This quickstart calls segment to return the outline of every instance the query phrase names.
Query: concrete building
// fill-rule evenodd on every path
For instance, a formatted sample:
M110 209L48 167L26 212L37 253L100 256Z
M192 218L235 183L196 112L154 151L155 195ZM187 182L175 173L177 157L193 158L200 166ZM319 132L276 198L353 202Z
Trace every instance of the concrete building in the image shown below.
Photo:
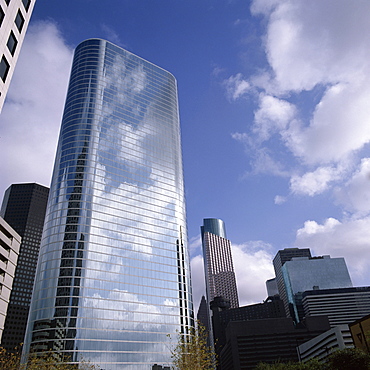
M338 325L310 340L298 346L298 351L301 362L306 362L311 359L315 358L322 362L326 362L327 357L337 350L348 348L353 348L354 346L351 334L348 325Z
M350 287L352 288L329 289L325 289L305 291L302 295L302 304L305 317L326 315L328 316L331 327L344 324L349 324L365 316L370 314L370 287Z
M46 207L49 191L47 187L34 183L24 183L20 184L13 184L5 192L0 214L17 232L22 237L22 241L19 251L18 263L16 268L12 292L10 298L3 336L1 343L2 347L8 350L12 350L20 345L24 340L35 275L40 245L44 222Z
M36 0L0 0L0 82L0 112L1 112L16 64L20 51L26 32Z
M297 346L313 338L330 329L327 317L311 317L295 327L292 318L277 318L243 321L230 321L226 330L226 343L220 355L220 370L233 370L231 369L246 370L253 369L258 363L295 362L299 361Z
M3 332L5 320L7 313L11 290L12 290L13 283L21 240L20 235L6 223L4 219L0 216L0 340L1 340Z
M265 302L236 308L230 308L230 302L222 297L217 297L211 302L212 316L212 323L216 355L220 357L221 352L226 343L226 330L229 323L233 321L240 321L264 319L277 318L285 317L285 312L283 302L277 297L269 297Z
M171 363L170 342L168 335L176 336L178 331L187 334L194 325L187 233L177 88L176 80L169 72L105 40L89 39L78 45L75 51L54 167L24 348L24 352L50 350L60 359L68 358L70 363L77 363L83 358L104 369L146 370L154 365L167 366Z
M215 297L221 296L229 300L232 308L238 308L239 304L237 288L231 252L231 243L226 237L225 223L222 220L210 218L211 219L204 219L201 229L205 274L207 297L207 302L212 302Z

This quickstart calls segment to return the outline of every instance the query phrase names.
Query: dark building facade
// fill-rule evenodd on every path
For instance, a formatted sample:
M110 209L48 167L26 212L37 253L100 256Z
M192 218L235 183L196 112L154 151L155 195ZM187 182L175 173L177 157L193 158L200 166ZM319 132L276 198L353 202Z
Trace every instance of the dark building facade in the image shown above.
M369 285L364 287L355 287L331 289L320 289L307 291L303 292L301 303L305 317L312 316L327 315L331 326L333 327L338 325L349 324L370 314L370 289Z
M295 326L292 318L277 318L229 322L226 331L226 344L221 353L219 359L220 364L218 369L225 370L246 370L253 369L258 363L295 362L299 362L297 347L303 343L330 329L329 323L327 317L323 316L319 317L311 317L298 325Z
M36 268L45 215L46 206L49 192L49 188L43 186L35 183L24 183L22 184L13 184L6 190L1 209L1 215L7 223L12 226L22 238L16 270L7 313L1 345L8 350L12 350L16 347L23 343L26 327Z
M230 308L230 302L222 297L217 297L211 302L213 331L215 346L215 350L218 356L219 356L226 343L226 329L229 323L235 321L242 321L285 317L285 312L283 302L277 297L268 298L264 303L254 304L237 308Z

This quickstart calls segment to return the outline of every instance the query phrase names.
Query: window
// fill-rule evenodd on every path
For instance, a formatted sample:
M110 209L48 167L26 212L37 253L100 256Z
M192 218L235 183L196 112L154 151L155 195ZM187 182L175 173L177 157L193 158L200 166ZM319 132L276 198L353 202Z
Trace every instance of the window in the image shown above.
M19 9L17 15L15 19L15 23L19 31L20 33L22 29L24 24L24 18L21 12L20 11Z
M0 78L1 78L3 82L5 82L7 75L9 71L10 66L4 55L3 54L0 64Z
M1 6L0 7L0 27L2 24L3 20L5 16L5 14Z
M8 6L11 0L5 0L5 2Z
M16 49L18 41L17 40L13 32L14 31L11 31L7 44L7 46L12 56L14 56L14 53Z
M26 11L28 11L29 8L31 3L31 0L22 0L22 2Z

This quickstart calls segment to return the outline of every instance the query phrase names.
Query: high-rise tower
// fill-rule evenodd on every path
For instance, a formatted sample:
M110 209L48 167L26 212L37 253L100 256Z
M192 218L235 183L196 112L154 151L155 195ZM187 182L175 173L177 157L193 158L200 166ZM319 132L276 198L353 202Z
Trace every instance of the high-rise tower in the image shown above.
M5 192L0 215L13 227L22 238L19 253L18 262L16 267L14 280L9 303L1 345L8 350L13 350L25 341L24 340L35 274L44 222L46 207L49 191L47 187L34 183L12 184Z
M311 252L309 248L300 249L298 248L286 248L282 250L279 250L273 260L273 264L275 272L277 286L280 297L283 300L287 316L291 316L293 312L290 312L286 289L283 277L282 268L286 262L291 260L292 258L299 257L311 257Z
M168 334L176 335L177 330L186 333L193 324L193 313L186 222L178 105L176 80L170 73L104 40L92 39L83 42L76 48L61 128L50 192L24 352L50 350L72 362L78 362L81 357L109 370L121 369L132 370L148 369L155 364L166 366L171 360Z
M0 0L0 112L4 103L4 102L19 54L26 32L36 0Z
M223 221L219 219L210 218L203 220L203 226L201 226L201 230L203 250L205 273L207 296L208 305L216 296L221 296L229 300L232 308L237 308L239 305L236 281L231 252L231 243L226 237L225 225Z

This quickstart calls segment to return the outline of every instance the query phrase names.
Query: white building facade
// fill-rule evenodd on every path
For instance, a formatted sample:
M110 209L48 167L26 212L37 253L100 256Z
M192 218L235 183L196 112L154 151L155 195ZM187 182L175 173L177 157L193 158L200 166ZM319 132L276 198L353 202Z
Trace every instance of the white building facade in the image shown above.
M8 306L15 273L21 240L21 237L6 223L2 217L0 217L0 342L2 335Z
M0 113L3 106L10 83L20 51L36 0L0 0Z

